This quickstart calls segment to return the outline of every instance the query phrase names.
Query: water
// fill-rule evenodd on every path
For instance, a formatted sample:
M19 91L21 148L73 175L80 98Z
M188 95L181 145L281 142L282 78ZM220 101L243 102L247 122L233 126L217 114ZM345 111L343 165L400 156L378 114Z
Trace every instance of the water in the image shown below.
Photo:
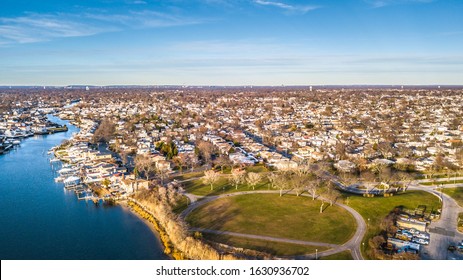
M0 259L50 259L54 260L67 259L166 259L158 239L153 234L146 224L125 208L120 206L107 206L103 205L95 206L92 202L78 201L75 194L69 191L65 191L62 184L54 182L54 174L48 161L47 151L54 146L71 137L72 132L77 132L77 128L54 117L49 117L54 121L62 124L66 123L69 128L69 132L43 136L36 136L23 140L20 147L0 157Z

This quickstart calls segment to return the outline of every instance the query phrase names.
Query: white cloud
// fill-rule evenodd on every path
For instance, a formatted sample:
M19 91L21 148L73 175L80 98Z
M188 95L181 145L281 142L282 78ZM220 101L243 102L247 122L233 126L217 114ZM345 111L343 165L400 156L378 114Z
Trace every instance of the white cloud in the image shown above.
M55 38L74 37L89 36L101 33L129 29L152 28L174 26L188 25L200 23L200 20L190 19L175 15L170 15L148 10L130 11L125 14L97 13L67 14L63 13L51 14L46 14L28 13L19 17L0 17L0 42L17 43L30 43L51 40Z
M22 43L29 43L49 40L50 38L69 37L88 36L103 32L103 29L69 19L65 16L53 15L27 14L29 15L13 18L0 18L0 38L6 41Z
M271 6L283 9L289 12L302 13L306 13L310 11L320 8L318 6L306 5L292 5L282 2L278 2L263 0L253 0L253 2L259 5L266 6Z
M415 3L430 3L436 1L434 0L364 0L365 2L369 4L373 7L376 8L380 8L393 5L397 5Z

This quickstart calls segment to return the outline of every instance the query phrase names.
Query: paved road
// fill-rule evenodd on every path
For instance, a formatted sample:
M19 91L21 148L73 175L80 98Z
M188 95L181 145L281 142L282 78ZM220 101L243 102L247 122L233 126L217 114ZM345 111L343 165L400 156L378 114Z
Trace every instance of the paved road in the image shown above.
M457 228L458 220L458 214L463 211L463 207L459 206L455 200L449 196L438 191L437 191L435 187L426 187L418 185L414 185L409 188L411 190L419 190L428 192L440 198L443 204L440 219L437 221L431 223L429 227L430 235L430 244L427 246L423 246L422 259L445 260L451 258L447 249L450 243L456 243L463 240L463 233L458 232ZM455 258L459 256L451 256ZM461 257L463 260L463 255Z
M360 250L360 246L364 235L365 235L367 227L363 217L353 209L341 203L334 203L338 206L343 208L353 215L356 221L357 225L356 231L352 238L344 244L340 245L318 242L313 242L289 239L270 237L266 236L245 234L225 231L216 231L208 229L202 229L194 228L190 230L220 234L224 234L249 238L297 244L315 246L331 247L331 249L318 253L318 257L327 256L348 250L350 251L354 259L359 260L364 260ZM214 196L208 196L196 201L181 213L181 217L184 218L197 208L210 202L220 198L250 194L265 193L279 194L279 191L244 191ZM315 254L307 254L309 255L297 256L293 256L294 259L315 259ZM304 196L311 197L307 194L301 194Z
M463 180L463 177L452 177L448 178L446 177L444 178L426 179L415 180L417 181L415 182L422 183L433 182L437 182L454 181Z

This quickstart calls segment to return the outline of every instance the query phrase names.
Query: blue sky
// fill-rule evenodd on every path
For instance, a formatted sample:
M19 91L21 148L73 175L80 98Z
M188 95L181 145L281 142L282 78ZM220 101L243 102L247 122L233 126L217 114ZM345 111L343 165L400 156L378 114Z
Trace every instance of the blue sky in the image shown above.
M57 1L2 0L0 6L0 85L57 85L80 84L105 85L120 84L161 85L167 84L184 85L252 85L391 84L463 84L463 0L309 0L305 1L283 0L116 0Z

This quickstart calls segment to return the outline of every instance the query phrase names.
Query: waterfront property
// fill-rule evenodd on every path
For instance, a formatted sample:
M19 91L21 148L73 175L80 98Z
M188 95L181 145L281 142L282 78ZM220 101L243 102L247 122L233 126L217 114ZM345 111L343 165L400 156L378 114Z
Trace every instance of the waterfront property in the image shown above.
M69 131L64 133L34 137L23 140L20 148L0 157L0 179L2 190L0 198L1 209L0 222L2 229L0 233L0 258L4 260L13 259L50 259L54 260L67 259L166 259L161 245L152 231L145 223L128 210L120 206L103 205L96 207L83 201L77 200L73 192L63 191L62 184L56 184L53 180L54 174L50 172L50 164L46 151L70 137L72 133L77 132L76 128L68 125ZM51 117L53 122L62 123L59 119Z

